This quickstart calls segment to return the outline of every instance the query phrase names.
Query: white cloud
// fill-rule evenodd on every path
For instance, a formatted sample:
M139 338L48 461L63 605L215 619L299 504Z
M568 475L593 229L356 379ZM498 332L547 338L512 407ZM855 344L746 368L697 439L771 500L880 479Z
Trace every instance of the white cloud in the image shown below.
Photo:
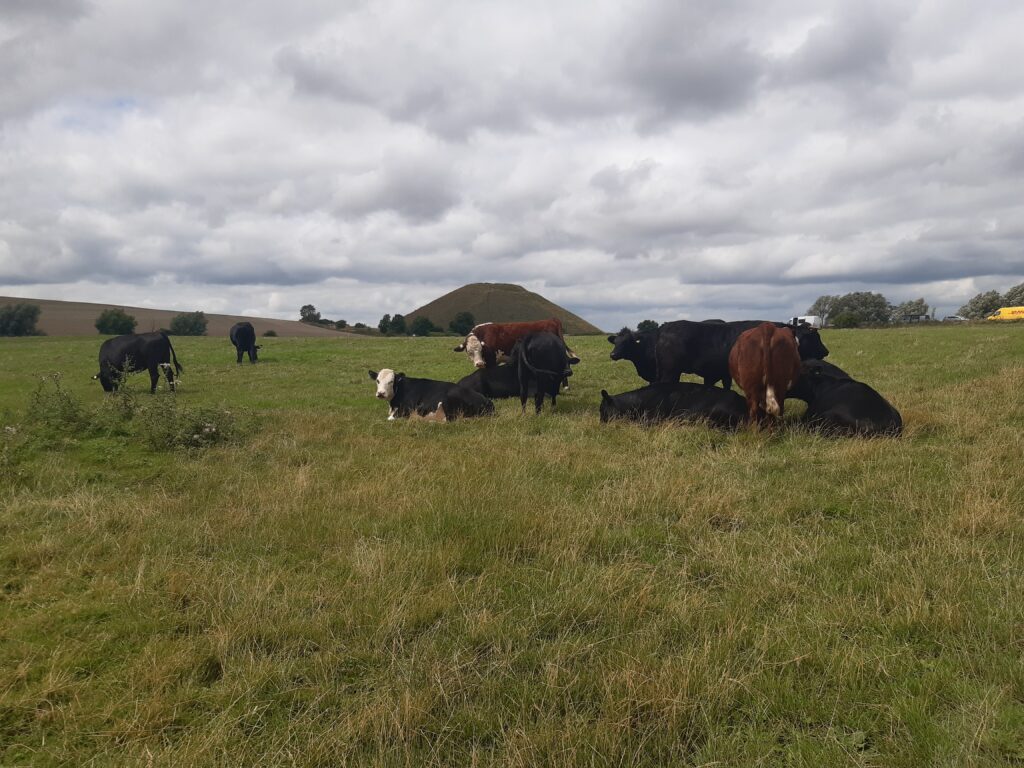
M211 0L200 9L167 0L55 0L46 4L16 0L0 7L0 222L0 293L99 301L114 293L127 303L290 316L310 301L326 316L373 322L384 312L405 312L467 281L518 281L609 329L647 317L786 317L804 310L819 293L879 289L895 301L922 295L948 313L978 290L1009 287L1024 275L1024 88L1012 67L1024 10L1009 0L994 1L982 15L939 0L891 3L795 0L761 2L515 3L308 2L293 7L266 0L249 3L242 17L235 2Z

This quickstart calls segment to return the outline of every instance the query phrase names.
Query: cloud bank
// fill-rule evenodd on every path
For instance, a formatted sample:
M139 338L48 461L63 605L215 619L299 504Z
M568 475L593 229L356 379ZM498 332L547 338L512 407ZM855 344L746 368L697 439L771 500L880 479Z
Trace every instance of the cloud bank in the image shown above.
M608 329L640 319L790 317L823 293L878 289L895 301L922 295L946 313L980 290L1024 281L1024 85L1013 67L1024 6L992 0L983 13L959 3L760 1L505 3L300 3L207 1L200 7L166 0L7 0L0 13L0 226L0 294L48 297L290 317L310 301L326 316L374 323L384 312L404 312L469 281L519 282Z

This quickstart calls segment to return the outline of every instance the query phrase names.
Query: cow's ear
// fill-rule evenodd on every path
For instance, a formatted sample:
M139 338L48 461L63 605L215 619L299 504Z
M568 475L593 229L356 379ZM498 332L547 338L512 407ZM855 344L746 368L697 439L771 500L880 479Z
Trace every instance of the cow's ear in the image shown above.
M609 401L612 399L608 392L602 388L601 392L601 396L603 401Z
M607 339L609 343L614 344L616 343L616 337L611 335L610 334L607 338Z
M369 376L369 378L375 381L376 381L378 373L372 370L368 370Z
M400 372L396 374L394 379L396 382L401 380L405 378L406 374L404 372Z
M464 342L452 349L454 350L452 351L459 352L465 351L466 347L466 343Z

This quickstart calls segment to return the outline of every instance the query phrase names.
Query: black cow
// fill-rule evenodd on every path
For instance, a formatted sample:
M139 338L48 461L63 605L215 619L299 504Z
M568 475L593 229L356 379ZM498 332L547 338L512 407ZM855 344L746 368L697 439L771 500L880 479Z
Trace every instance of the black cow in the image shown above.
M732 381L729 371L729 354L737 338L745 331L761 325L763 321L738 321L722 323L704 323L681 320L662 324L658 329L656 345L656 381L672 383L678 381L681 374L686 373L702 377L706 386L721 381L725 389L731 388ZM781 323L773 323L778 327L791 328L796 338L801 359L822 359L829 354L816 329L804 324L794 326Z
M517 365L511 363L488 368L479 369L458 381L458 385L492 399L500 399L520 396L519 374ZM529 394L534 394L536 389L535 383L531 383Z
M256 333L252 324L248 320L234 324L229 331L229 336L231 343L235 346L237 354L237 363L242 364L243 353L247 353L251 364L255 364L258 359L257 350L261 347L256 344Z
M657 375L655 350L658 330L646 331L633 331L624 327L617 335L607 337L613 348L609 358L613 360L627 360L633 363L639 376L649 382L655 382Z
M151 393L155 393L159 377L159 369L163 368L171 390L176 389L175 372L182 373L184 368L179 364L168 336L162 332L120 335L104 341L99 350L99 373L92 378L99 380L105 392L112 392L117 390L124 376L129 373L145 370L149 371L151 382Z
M602 389L601 394L600 418L602 422L620 418L650 423L669 420L688 421L705 421L714 426L726 429L736 429L746 420L746 405L743 397L733 391L701 384L676 382L672 383L656 383L639 389L612 396Z
M534 400L536 412L540 414L545 394L550 395L552 408L556 408L556 399L562 381L572 374L569 354L562 338L550 332L534 332L520 339L512 351L512 364L517 366L519 381L519 393L523 412L525 408L531 385L535 386Z
M478 393L449 382L408 377L403 373L396 373L391 369L383 369L378 372L370 370L369 377L377 383L377 398L388 400L390 407L388 420L407 418L414 413L420 416L434 415L441 406L447 420L453 420L461 416L468 417L494 413L494 405L489 399Z
M786 396L807 401L808 407L803 419L806 424L825 433L840 435L885 436L896 436L902 432L902 420L900 414L889 402L870 386L852 379L847 373L835 365L820 360L810 360L802 363L800 377Z

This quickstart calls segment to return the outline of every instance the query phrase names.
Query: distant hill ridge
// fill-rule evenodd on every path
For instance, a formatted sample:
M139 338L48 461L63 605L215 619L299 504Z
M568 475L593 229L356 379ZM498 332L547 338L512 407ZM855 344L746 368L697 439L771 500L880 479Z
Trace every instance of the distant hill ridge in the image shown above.
M473 283L458 288L406 314L406 322L410 323L418 317L427 317L436 325L446 330L458 312L469 311L477 322L511 322L536 320L556 317L562 321L565 333L576 335L601 334L601 330L582 318L545 298L518 285L501 283Z
M0 307L20 303L37 304L41 310L37 328L50 336L99 336L94 324L98 315L107 308L121 308L137 320L136 333L142 333L169 327L172 320L176 315L189 310L169 310L135 307L114 303L105 304L41 299L6 297L0 296ZM207 336L227 336L231 326L240 321L252 322L258 336L262 336L267 330L272 330L282 337L341 336L358 337L354 334L350 334L295 321L265 318L205 313L208 323Z

